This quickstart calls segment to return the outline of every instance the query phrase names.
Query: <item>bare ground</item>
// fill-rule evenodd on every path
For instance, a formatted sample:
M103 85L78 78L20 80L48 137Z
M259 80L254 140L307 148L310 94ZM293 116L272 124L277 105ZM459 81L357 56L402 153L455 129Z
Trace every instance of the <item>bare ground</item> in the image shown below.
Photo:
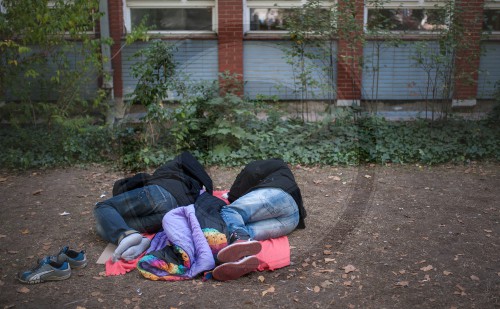
M312 167L292 167L301 189L308 214L306 229L293 232L289 237L292 248L292 265L272 272L254 273L232 282L202 281L198 279L173 283L148 281L135 271L122 276L103 277L104 266L94 263L107 244L94 233L93 205L99 200L110 196L112 183L124 174L99 165L17 173L0 171L0 308L500 308L500 163L474 163L466 166L447 165L430 167L410 166ZM25 286L16 280L16 273L34 267L37 259L58 252L63 245L85 249L91 263L83 270L75 270L69 280ZM211 167L209 172L219 189L228 189L239 169Z

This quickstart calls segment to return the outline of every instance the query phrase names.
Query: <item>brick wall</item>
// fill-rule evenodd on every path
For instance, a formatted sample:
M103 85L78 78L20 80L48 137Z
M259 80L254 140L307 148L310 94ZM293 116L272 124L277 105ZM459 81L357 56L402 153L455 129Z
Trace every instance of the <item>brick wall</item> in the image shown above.
M337 99L342 100L359 100L361 97L361 76L362 72L361 65L361 61L363 53L363 45L362 41L363 31L364 0L339 0L339 9L341 12L339 16L339 24L348 25L354 22L358 31L353 31L351 26L345 31L339 31L338 50L338 66L337 89Z
M112 58L111 62L113 71L113 75L114 93L115 98L123 98L122 64L122 59L120 50L121 46L121 40L124 33L123 12L122 1L108 0L108 4L110 29L110 35L114 42L114 43L111 47L111 54Z
M455 69L455 78L454 99L475 99L477 94L477 89L478 73L480 57L480 43L482 28L484 0L457 0L456 5L459 26L463 26L463 32L458 37L459 42L456 54Z
M241 81L243 78L243 0L218 0L218 48L219 72L229 72L237 75Z

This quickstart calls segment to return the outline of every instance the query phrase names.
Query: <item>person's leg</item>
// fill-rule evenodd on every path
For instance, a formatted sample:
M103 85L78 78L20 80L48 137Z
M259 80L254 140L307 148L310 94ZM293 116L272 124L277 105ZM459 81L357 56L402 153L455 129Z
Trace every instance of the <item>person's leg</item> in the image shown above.
M156 185L140 188L123 193L113 197L105 201L97 203L94 210L94 215L97 222L97 233L106 240L117 245L124 237L134 233L143 232L154 232L161 229L161 221L165 213L178 206L175 198L166 190Z
M262 188L250 192L241 197L228 206L224 206L221 210L221 214L228 227L229 234L235 234L239 237L245 239L251 238L257 240L263 240L271 238L275 238L286 235L295 229L299 220L299 216L298 207L295 201L289 194L278 188Z

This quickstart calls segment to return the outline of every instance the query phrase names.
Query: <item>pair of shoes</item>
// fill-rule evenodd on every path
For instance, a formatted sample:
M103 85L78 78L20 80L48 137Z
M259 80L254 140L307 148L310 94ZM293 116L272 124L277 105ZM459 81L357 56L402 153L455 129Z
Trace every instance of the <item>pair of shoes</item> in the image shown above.
M79 252L71 249L67 246L62 248L57 255L47 256L38 261L38 265L31 270L18 274L19 281L29 284L34 284L49 281L54 281L68 279L71 275L71 269L80 269L86 266L88 263L84 250Z
M247 256L252 256L257 254L261 251L262 247L261 243L257 241L253 240L236 240L236 241L227 246L219 251L217 255L217 260L222 263L235 262Z
M42 259L39 263L34 269L27 271L18 274L18 280L22 282L22 283L33 284L49 281L55 281L67 279L71 276L71 268L68 262L64 262L60 263L56 261L52 261L50 256L49 256Z
M54 256L50 256L51 261L57 262L60 263L66 262L70 265L71 269L79 269L83 268L87 265L88 261L87 261L85 253L83 250L79 252L73 250L66 246L62 248L58 254Z
M247 256L237 261L226 263L220 265L215 268L212 273L213 278L217 280L222 281L234 280L239 278L244 275L257 270L260 262L256 256Z

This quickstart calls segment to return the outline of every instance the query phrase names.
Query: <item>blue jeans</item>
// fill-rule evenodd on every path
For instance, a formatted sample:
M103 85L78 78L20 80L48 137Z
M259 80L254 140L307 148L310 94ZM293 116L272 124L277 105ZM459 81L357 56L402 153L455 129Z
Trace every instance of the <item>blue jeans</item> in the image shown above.
M169 211L177 207L177 201L167 190L157 185L151 185L125 192L115 196L107 200L97 203L94 209L94 213L97 223L97 233L106 240L115 244L119 243L123 237L136 232L145 233L143 232L151 233L161 230L163 216Z
M258 240L263 240L280 237L290 233L297 227L299 220L299 214L298 207L294 199L289 194L282 190L277 188L261 188L250 192L239 198L231 204L222 208L221 213L223 219L227 225L229 234L235 233L239 236L248 236L253 239Z

